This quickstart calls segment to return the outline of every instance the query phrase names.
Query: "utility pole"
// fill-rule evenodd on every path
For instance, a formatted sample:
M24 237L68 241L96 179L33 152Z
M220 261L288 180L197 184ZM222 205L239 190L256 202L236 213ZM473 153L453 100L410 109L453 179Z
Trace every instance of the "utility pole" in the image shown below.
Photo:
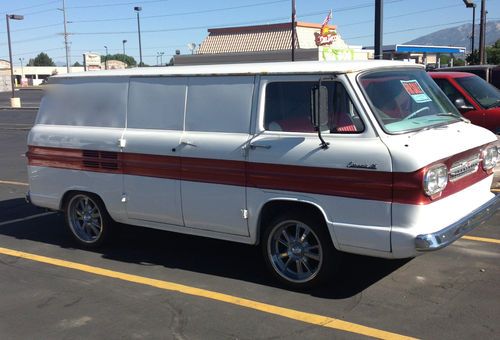
M383 0L375 0L375 28L374 55L374 59L383 59L383 47L382 49L383 41Z
M64 40L66 56L67 72L68 73L70 73L70 65L69 46L67 29L66 10L65 4L65 0L63 0L63 5L62 12L63 10L64 28Z
M295 0L292 0L292 7L291 26L291 30L292 34L291 39L291 58L292 62L295 61L295 38L296 15L296 11Z
M125 56L125 43L127 43L127 40L122 40L123 49L123 53Z
M481 65L486 64L485 47L486 22L486 0L481 0L481 9L480 30L480 35L479 40L480 38L479 47L479 64Z

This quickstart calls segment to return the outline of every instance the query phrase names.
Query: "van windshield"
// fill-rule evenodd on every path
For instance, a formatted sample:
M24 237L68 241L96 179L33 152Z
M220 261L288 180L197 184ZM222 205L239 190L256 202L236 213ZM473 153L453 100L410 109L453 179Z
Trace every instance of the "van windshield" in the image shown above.
M436 125L445 125L462 119L461 115L424 70L414 69L403 69L401 70L389 70L370 72L361 75L358 80L369 102L378 121L387 133L401 133L418 130Z

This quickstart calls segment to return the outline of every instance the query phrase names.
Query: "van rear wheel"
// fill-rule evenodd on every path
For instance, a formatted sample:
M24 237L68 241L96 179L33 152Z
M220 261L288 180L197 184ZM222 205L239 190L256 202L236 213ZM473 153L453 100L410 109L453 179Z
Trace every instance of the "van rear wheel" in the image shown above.
M337 268L339 263L338 254L334 248L324 222L321 218L310 215L304 216L298 213L285 213L272 220L264 231L261 245L266 263L271 272L276 279L287 286L296 289L308 289L323 283L332 275Z
M108 239L112 226L113 222L106 210L101 200L95 195L88 193L73 193L66 201L64 210L66 223L71 234L76 241L81 245L88 248L94 248L102 245L104 241Z

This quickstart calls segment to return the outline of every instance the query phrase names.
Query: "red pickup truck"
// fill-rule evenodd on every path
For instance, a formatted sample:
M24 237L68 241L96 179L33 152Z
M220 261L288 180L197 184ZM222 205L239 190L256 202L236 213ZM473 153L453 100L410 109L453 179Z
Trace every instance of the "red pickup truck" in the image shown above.
M474 74L462 72L430 72L429 74L462 114L474 124L487 128L497 134L500 134L500 91L493 86Z

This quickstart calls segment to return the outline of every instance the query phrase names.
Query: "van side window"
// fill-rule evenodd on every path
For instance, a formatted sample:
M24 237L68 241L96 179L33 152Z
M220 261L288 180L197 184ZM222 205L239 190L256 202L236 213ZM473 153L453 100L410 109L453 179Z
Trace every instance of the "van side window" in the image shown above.
M242 133L248 133L250 128L250 122L254 84L254 76L241 76L201 77L189 78L185 124L185 130L190 131L215 132Z
M311 100L311 88L318 82L273 82L266 85L266 93L264 119L264 129L272 131L299 132L316 132L311 122L310 112ZM338 82L325 82L322 84L328 87L328 95L329 125L331 133L358 133L364 131L364 126L357 111L342 84Z
M124 128L125 124L128 83L128 78L122 77L108 77L104 78L84 77L77 77L68 79L63 78L59 79L55 78L44 96L44 100L41 103L36 124L63 125Z
M129 90L129 101L127 117L127 128L151 129L174 130L182 130L183 126L185 99L187 84L186 78L178 77L157 77L153 78L131 78Z

